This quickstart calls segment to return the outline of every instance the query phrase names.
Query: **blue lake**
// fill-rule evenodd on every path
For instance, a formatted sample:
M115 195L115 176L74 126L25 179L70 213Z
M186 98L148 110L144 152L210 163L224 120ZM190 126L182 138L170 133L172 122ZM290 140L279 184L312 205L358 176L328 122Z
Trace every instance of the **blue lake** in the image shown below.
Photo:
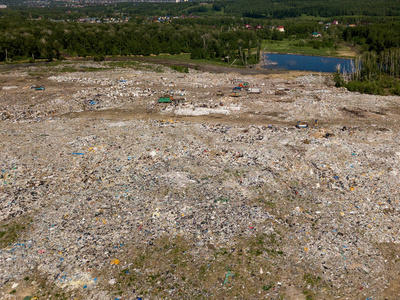
M345 70L349 71L352 64L352 60L348 59L335 58L327 57L311 56L288 54L264 54L264 56L266 63L263 68L275 70L296 70L303 71L326 72L334 72L336 69L336 67L339 63L341 66L341 70L347 69Z

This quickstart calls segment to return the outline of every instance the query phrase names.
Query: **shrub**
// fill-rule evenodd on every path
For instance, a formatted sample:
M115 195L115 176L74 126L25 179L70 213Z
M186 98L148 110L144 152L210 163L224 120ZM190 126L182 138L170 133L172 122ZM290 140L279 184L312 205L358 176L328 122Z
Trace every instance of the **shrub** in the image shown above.
M104 61L105 57L102 55L96 55L93 60L96 61Z
M188 67L182 66L169 66L173 69L179 72L184 73L189 73L189 71Z
M368 94L384 95L385 94L383 88L380 86L375 82L354 81L353 81L351 81L344 85L349 91L353 91Z

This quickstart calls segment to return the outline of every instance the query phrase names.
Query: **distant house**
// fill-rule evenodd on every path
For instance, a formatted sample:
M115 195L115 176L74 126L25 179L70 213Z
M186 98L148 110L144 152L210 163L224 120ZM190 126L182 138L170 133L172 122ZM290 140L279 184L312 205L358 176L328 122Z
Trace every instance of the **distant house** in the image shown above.
M332 23L332 25L339 25L339 22L336 20L335 19Z
M83 23L100 23L100 19L98 18L80 18L79 17L78 22Z
M279 26L275 29L278 30L280 32L285 32L285 30L283 26Z
M257 25L256 28L257 29L262 29L262 26L261 25Z
M251 29L253 27L249 24L245 24L245 26L247 29Z
M97 18L86 18L87 22L92 23L100 23L100 20Z
M320 32L314 32L312 33L313 37L317 38L322 36Z

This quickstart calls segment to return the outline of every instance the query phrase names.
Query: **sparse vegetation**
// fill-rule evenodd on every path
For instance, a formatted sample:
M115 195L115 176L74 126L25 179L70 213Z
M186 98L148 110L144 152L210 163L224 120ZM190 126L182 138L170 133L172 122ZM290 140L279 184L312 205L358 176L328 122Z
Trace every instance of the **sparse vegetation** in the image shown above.
M271 283L269 284L265 285L261 288L265 291L268 291L269 290L273 287L273 283Z
M189 69L187 67L183 66L170 66L171 69L172 67L172 69L182 73L189 73Z
M2 223L0 226L0 249L1 249L10 245L17 241L20 236L26 231L29 224L28 217L23 216L25 217L21 217L11 220L6 223Z
M313 286L317 286L321 281L321 277L310 274L305 274L303 277L304 280L309 284Z

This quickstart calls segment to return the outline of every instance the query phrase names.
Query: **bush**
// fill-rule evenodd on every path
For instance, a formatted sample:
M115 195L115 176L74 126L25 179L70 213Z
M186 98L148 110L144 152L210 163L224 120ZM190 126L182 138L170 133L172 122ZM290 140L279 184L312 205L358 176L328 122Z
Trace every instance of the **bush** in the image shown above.
M182 66L171 66L169 67L179 72L184 73L189 73L189 71L188 67Z
M353 91L368 94L384 95L384 89L375 82L354 81L353 81L351 81L344 85L349 91Z
M339 87L343 86L343 80L339 72L334 72L333 75L333 79L335 83L335 87Z
M399 84L393 88L389 90L391 94L397 95L400 96L400 84Z
M106 58L102 55L99 55L95 56L93 60L96 61L104 61L105 59Z

